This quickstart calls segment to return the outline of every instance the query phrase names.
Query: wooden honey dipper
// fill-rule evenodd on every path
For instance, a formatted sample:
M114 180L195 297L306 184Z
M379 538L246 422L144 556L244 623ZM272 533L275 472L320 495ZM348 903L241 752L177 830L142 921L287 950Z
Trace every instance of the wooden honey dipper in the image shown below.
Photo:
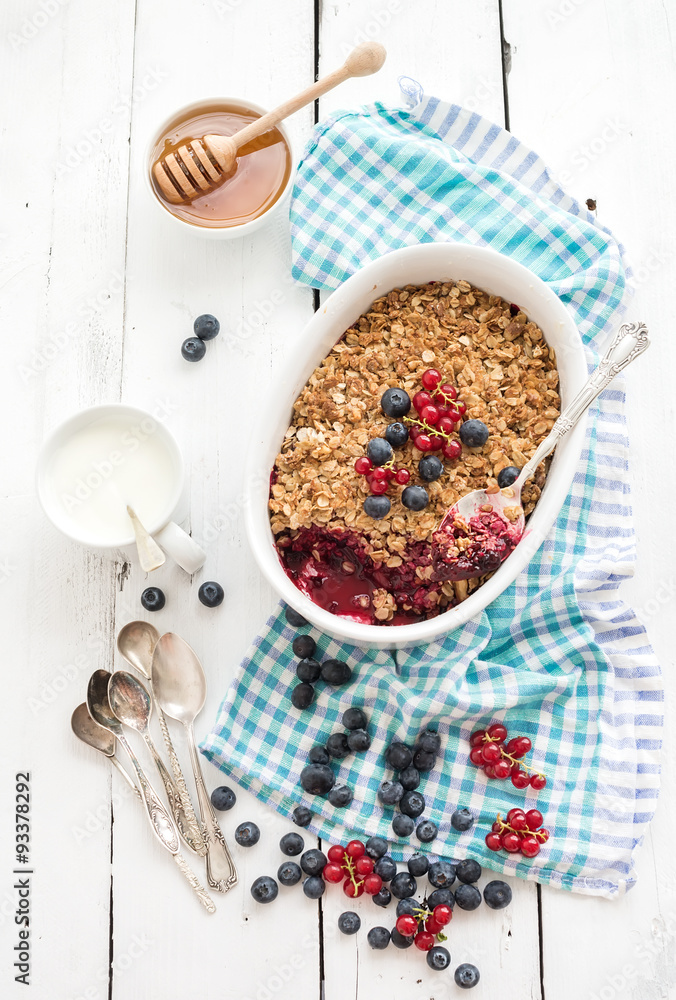
M173 204L188 203L218 186L234 172L239 148L271 129L290 115L319 98L349 78L373 74L381 68L386 58L386 51L380 43L366 42L355 47L341 67L316 82L296 96L252 122L230 137L216 134L208 134L203 137L190 140L176 150L159 158L153 165L153 177L166 200Z

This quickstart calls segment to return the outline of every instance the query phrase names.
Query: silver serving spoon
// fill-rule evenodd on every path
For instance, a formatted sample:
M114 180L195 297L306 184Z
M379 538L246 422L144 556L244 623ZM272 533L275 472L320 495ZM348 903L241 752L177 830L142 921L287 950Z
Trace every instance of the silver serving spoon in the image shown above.
M157 705L158 718L174 777L174 784L177 796L169 797L170 806L181 836L194 852L203 857L206 853L206 846L194 810L185 780L162 709ZM132 621L123 627L117 638L117 647L123 658L147 680L152 694L151 666L153 652L159 638L159 632L152 624L142 621Z
M102 754L108 758L139 798L139 791L133 780L116 756L116 737L109 731L105 729L92 719L85 703L81 703L74 711L71 718L71 726L74 733L81 741Z
M186 730L201 816L207 845L206 864L207 880L210 887L226 893L238 881L234 863L218 823L204 782L195 741L193 723L206 701L206 680L200 661L192 648L180 637L173 633L167 633L160 637L153 654L152 669L153 688L158 702L168 716L182 723Z
M215 905L204 889L179 852L180 843L177 830L171 817L147 778L138 760L124 734L121 724L112 711L108 696L108 687L111 675L108 671L99 669L93 673L89 680L87 694L87 708L94 721L114 735L126 750L133 765L141 792L141 797L146 809L146 814L155 835L161 844L173 857L179 869L189 882L203 905L209 912L215 912Z
M515 482L502 490L496 487L490 492L485 489L473 491L460 498L449 510L434 535L433 544L435 579L467 579L485 572L458 572L457 558L443 558L443 536L452 530L454 520L459 518L467 524L470 519L483 513L495 512L508 524L512 543L501 558L505 559L524 535L525 517L521 501L521 492L526 481L532 477L538 466L554 449L560 440L572 429L594 401L622 370L648 349L650 343L646 326L638 322L622 325L595 370L575 397L561 413L550 432L521 471Z

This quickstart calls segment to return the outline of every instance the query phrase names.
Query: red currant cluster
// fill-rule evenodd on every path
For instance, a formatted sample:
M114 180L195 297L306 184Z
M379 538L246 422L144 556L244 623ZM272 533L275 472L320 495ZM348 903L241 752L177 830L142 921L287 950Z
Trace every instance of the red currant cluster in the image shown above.
M435 940L440 941L446 940L446 936L443 932L443 928L450 923L453 914L451 907L445 904L439 904L432 909L424 902L410 914L403 914L397 918L395 927L404 938L412 938L416 947L423 951L428 951L434 946Z
M410 481L410 472L404 468L398 468L393 461L376 467L368 456L361 456L355 462L355 469L358 474L366 476L372 494L379 495L386 493L390 482L394 481L399 485L404 486Z
M478 767L491 779L511 779L512 784L520 790L529 786L536 790L542 790L546 785L547 781L544 773L536 772L521 760L532 748L531 740L526 737L515 737L506 742L508 733L507 729L502 723L495 723L486 729L473 732L470 737L471 750L469 760Z
M462 446L458 438L453 436L466 411L466 405L457 399L457 391L453 385L442 383L442 374L437 369L427 369L421 378L423 389L414 395L412 401L413 407L418 414L418 418L407 416L404 419L409 426L410 437L415 447L424 452L441 451L444 457L452 461L458 459L462 452Z
M323 877L326 882L337 884L343 882L343 892L350 898L356 898L365 893L374 897L382 889L383 883L382 878L374 872L374 862L365 852L365 846L361 841L353 840L348 843L346 847L339 845L332 845L327 852L328 862L323 869Z
M520 853L526 857L534 857L539 853L541 845L549 839L549 831L542 827L543 817L539 810L533 809L526 812L518 808L513 808L507 813L506 820L502 819L499 812L490 832L484 840L488 848L493 851L498 851L502 849L510 853Z

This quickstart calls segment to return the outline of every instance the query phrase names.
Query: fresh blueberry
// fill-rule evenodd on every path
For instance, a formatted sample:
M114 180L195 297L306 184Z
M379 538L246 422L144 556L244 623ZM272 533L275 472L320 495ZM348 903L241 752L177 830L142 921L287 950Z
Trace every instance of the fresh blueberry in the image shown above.
M390 499L382 495L378 496L372 495L366 498L363 503L363 509L366 514L374 519L381 519L387 515L391 508L391 503Z
M315 699L315 689L311 684L301 683L294 687L291 694L291 703L298 709L303 710L309 707Z
M324 745L316 744L309 750L308 758L312 763L319 764L323 764L327 765L330 764L330 756L325 746Z
M401 502L406 508L416 512L424 509L429 503L429 496L424 487L417 485L408 486L402 491L401 498Z
M353 935L361 928L361 920L358 914L352 911L344 911L338 918L338 927L341 932L346 935Z
M398 448L403 446L407 441L409 437L409 431L404 424L400 422L396 422L388 425L385 432L385 439L391 444L393 448Z
M321 674L321 669L319 661L311 657L307 657L300 660L296 667L296 674L299 680L305 683L314 684L319 678Z
M467 859L459 862L456 867L456 874L459 881L468 884L477 882L482 874L482 866L476 861L472 859Z
M214 808L220 811L228 811L236 804L236 794L232 789L226 786L219 786L212 791L211 796L211 801Z
M404 789L399 782L386 780L379 785L378 793L378 797L381 803L386 806L392 806L399 802L404 793Z
M415 819L422 814L425 808L425 800L423 795L417 791L405 791L400 801L399 806L402 813Z
M390 886L390 890L396 898L401 899L415 896L417 889L417 881L410 873L402 871L396 874L391 881Z
M386 928L381 926L377 926L369 930L367 937L368 944L372 949L379 950L384 950L389 945L391 937L390 931Z
M300 659L308 658L314 656L316 649L316 642L310 635L298 635L293 641L292 646L294 654Z
M444 466L440 459L435 455L426 454L420 459L418 469L420 477L424 482L432 482L440 478L444 471Z
M392 897L391 892L384 885L377 894L372 897L375 904L382 907L386 907L390 904Z
M234 836L236 841L240 846L249 848L255 845L260 840L260 829L254 822L250 821L241 824L236 828Z
M432 770L436 761L436 754L426 751L421 748L416 748L413 757L413 764L419 771L424 773Z
M459 437L463 444L470 448L477 448L482 446L487 442L489 435L489 429L483 421L475 419L471 419L464 422L459 429Z
M456 831L463 832L469 830L474 823L474 817L468 808L461 808L454 811L451 817L451 825Z
M429 907L433 910L435 906L442 904L447 905L453 908L455 901L455 896L451 889L447 888L438 888L428 895L427 899Z
M352 670L345 662L337 659L332 658L324 661L321 668L321 675L323 680L332 686L340 686L349 682L352 676Z
M347 735L347 742L351 751L356 752L363 752L369 749L371 744L371 739L366 730L360 729L351 731Z
M498 486L502 489L509 487L515 482L519 475L521 470L518 468L513 466L509 466L502 469L497 476L497 480Z
M398 778L399 782L406 791L410 791L416 789L419 785L421 780L419 771L414 766L410 765L403 770L399 772Z
M420 823L416 829L416 837L423 843L430 843L438 836L438 828L436 824L430 820L425 820Z
M429 753L438 754L441 744L441 739L439 735L435 730L427 729L418 740L417 746L424 751Z
M285 618L288 624L293 627L298 628L306 626L310 623L307 620L290 606L286 604L285 611Z
M329 736L326 743L326 749L331 757L338 760L346 758L350 753L347 736L344 732L336 732Z
M325 888L325 883L321 877L315 876L310 876L303 881L303 891L307 898L315 900L319 899L324 894Z
M379 875L384 882L389 882L397 873L397 866L393 859L388 855L384 855L377 860L374 867L374 872Z
M335 776L332 770L329 766L322 764L310 764L303 769L300 776L300 782L303 789L310 794L326 796L329 792L335 783Z
M218 335L220 328L220 323L212 314L204 314L199 316L195 319L193 327L195 336L204 341L210 340L214 338Z
M312 817L311 811L306 806L299 805L294 808L292 815L292 821L297 825L304 828L310 824Z
M469 911L474 910L480 906L482 899L481 893L475 885L461 883L455 890L455 896L457 904L461 909Z
M166 600L164 593L161 589L154 587L149 587L144 590L141 596L141 602L143 607L148 611L154 612L160 610L165 606Z
M414 915L415 910L420 907L418 901L410 897L405 897L398 902L396 909L396 916L398 917L402 915Z
M373 836L366 841L365 847L365 851L367 855L376 861L382 857L387 853L388 846L387 842L383 837Z
M181 347L181 354L186 361L193 362L198 362L206 355L206 344L200 338L194 337L185 340Z
M436 888L444 888L452 886L456 878L456 867L450 862L442 860L431 864L428 871L428 880L430 884Z
M392 826L393 831L397 836L402 838L409 837L412 833L415 827L414 819L402 813L398 813L393 817Z
M409 412L411 405L411 401L408 394L405 390L398 387L387 388L381 398L381 408L384 414L388 416L397 418L405 415Z
M415 854L408 860L407 865L409 872L416 877L420 877L427 873L429 866L429 861L426 855L422 854Z
M251 895L258 903L268 903L273 901L278 895L278 885L274 878L267 876L261 876L256 878L251 887Z
M292 886L300 882L302 875L301 869L297 863L290 861L281 863L277 873L277 877L280 883L285 886Z
M469 989L475 987L479 981L480 977L479 970L473 965L469 963L464 963L457 967L454 974L454 978L456 985L463 989Z
M493 880L484 887L483 895L486 903L491 909L501 909L507 906L511 902L512 896L512 891L509 885L500 880Z
M353 799L353 791L346 785L335 785L329 793L328 799L331 805L335 807L344 807L349 805Z
M395 770L403 770L411 764L412 758L412 753L409 747L402 743L397 741L390 744L385 753L385 758L388 764Z
M280 840L279 845L283 854L289 857L293 857L302 853L304 849L304 838L299 834L293 832L284 835Z
M413 937L405 937L395 927L391 932L391 940L393 945L398 948L403 950L409 948L413 943Z
M426 960L429 967L436 971L442 971L449 967L451 957L449 952L444 946L434 946L427 951Z
M342 723L346 730L351 730L366 729L368 723L368 719L362 708L352 707L346 710L342 716Z
M305 873L310 876L319 876L327 863L327 857L319 850L314 848L305 852L300 859L300 866Z
M372 439L368 442L366 450L368 457L375 466L381 466L386 464L393 459L393 448L385 438L377 437Z
M224 592L223 588L219 583L212 581L207 581L200 586L198 592L198 599L203 605L209 608L214 608L219 606L224 600Z

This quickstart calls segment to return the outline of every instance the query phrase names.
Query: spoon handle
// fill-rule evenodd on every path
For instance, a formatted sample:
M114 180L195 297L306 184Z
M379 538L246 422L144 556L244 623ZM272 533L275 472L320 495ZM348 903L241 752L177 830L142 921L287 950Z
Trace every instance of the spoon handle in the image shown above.
M174 776L174 783L180 799L180 807L184 821L181 825L178 813L173 812L182 837L195 853L201 856L206 855L206 847L181 768L168 727L164 713L158 703L158 719Z
M186 828L185 820L181 798L178 789L159 754L147 730L142 736L152 756L163 784L171 812L181 837L192 850L193 848L192 839L190 833ZM203 846L203 841L200 835L199 842Z
M540 445L532 457L523 467L514 488L522 486L525 481L533 475L540 462L552 452L561 438L570 431L598 396L613 380L619 372L647 350L650 344L647 328L642 322L622 325L597 367L579 392L559 416L549 434Z
M114 755L109 758L113 765L123 777L132 790L135 792L137 797L140 797L140 793L136 785L131 777L115 755Z
M186 723L185 727L188 734L188 743L197 792L198 801L202 820L207 851L206 860L207 881L210 888L225 893L237 883L237 872L232 858L215 815L203 778L195 741L192 725Z
M117 737L129 756L135 771L140 789L141 797L146 809L147 816L153 831L163 847L173 854L178 852L180 845L177 829L171 817L146 777L144 772L134 752L123 734L118 732Z
M173 856L178 868L188 881L202 904L209 913L216 913L216 907L213 901L190 868L180 853L173 854Z

